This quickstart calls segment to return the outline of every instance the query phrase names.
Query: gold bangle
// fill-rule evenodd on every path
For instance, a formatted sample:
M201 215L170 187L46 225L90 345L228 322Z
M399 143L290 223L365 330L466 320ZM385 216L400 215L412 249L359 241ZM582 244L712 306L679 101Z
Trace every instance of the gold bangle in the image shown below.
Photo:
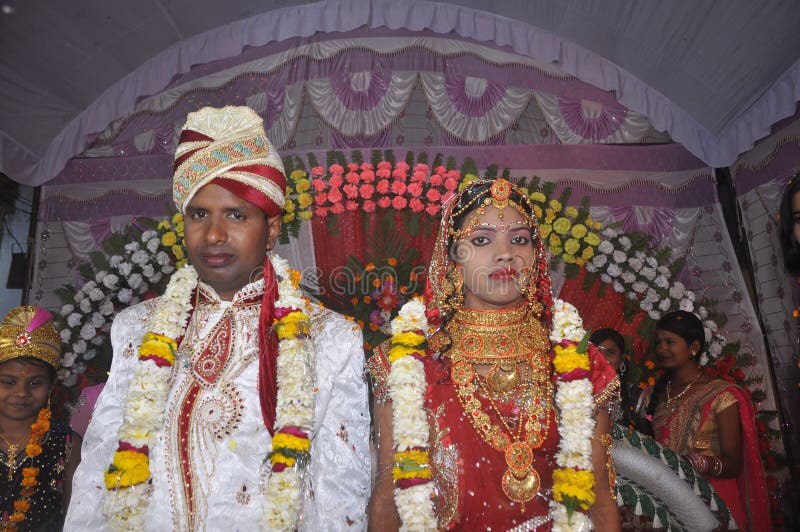
M591 437L596 440L605 447L606 455L606 467L608 475L609 487L610 493L612 500L616 502L618 501L616 493L616 472L611 451L613 442L612 436L608 433L606 433Z

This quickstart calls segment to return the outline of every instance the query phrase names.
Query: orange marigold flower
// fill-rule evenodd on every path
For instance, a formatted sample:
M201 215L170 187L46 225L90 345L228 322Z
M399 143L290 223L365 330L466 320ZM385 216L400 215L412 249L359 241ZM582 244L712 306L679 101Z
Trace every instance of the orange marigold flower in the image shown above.
M39 456L42 452L41 446L34 442L30 442L26 447L26 454L31 457Z
M365 325L363 320L357 320L359 327L363 329Z
M359 274L355 276L354 279L355 282L360 282L362 280L362 276Z
M796 318L800 317L800 310L796 309L793 312L793 316Z
M37 479L33 477L23 477L21 483L23 487L31 488L35 487L38 483Z
M374 322L370 322L369 327L370 330L374 332L376 332L379 328L379 326L375 323Z
M373 279L372 283L373 287L377 288L381 286L381 281L378 279Z
M27 499L21 498L14 501L14 506L15 510L22 512L27 512L30 508L30 503Z
M372 300L372 297L368 295L366 296L364 296L363 302L366 304L371 304Z
M357 305L359 301L357 297L353 297L352 299L351 297L351 302L353 305Z
M655 379L653 377L649 377L647 382L648 382L649 385L652 386L655 384Z
M654 369L655 365L653 361L652 360L649 360L645 361L645 366L649 369Z
M17 522L21 522L25 520L25 514L19 511L15 512L9 517L9 521L17 523Z
M396 266L398 263L397 259L393 258L389 258L388 260L387 258L387 263L391 266Z
M639 388L643 390L647 388L647 384L645 382L641 382L638 384Z
M415 271L411 271L413 272L410 272L409 279L410 281L414 281L416 280L418 276L416 272Z
M376 267L375 267L374 263L369 262L365 267L365 271L369 272L375 270Z

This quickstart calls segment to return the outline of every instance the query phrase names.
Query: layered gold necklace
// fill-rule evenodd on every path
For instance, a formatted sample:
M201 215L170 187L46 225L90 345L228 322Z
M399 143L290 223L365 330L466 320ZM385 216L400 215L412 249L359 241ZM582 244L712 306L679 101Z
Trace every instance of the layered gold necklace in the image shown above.
M534 451L542 445L550 427L553 391L548 352L550 345L547 332L540 321L528 315L525 307L499 311L485 311L459 310L446 328L452 343L446 354L451 360L451 377L456 393L464 411L479 435L488 445L504 454L507 467L502 479L502 489L508 498L523 505L537 495L540 485L540 476L533 466ZM514 402L514 416L504 416L497 400ZM474 366L490 366L484 379Z

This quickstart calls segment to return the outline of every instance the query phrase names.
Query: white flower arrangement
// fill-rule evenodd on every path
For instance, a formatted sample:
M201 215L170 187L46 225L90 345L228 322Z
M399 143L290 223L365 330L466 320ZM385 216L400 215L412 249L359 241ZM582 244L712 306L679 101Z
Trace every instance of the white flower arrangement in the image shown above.
M122 253L113 255L72 294L62 290L61 296L68 299L59 311L61 328L60 335L64 345L61 368L57 374L64 386L69 387L76 385L79 375L86 371L86 362L97 356L97 350L86 350L87 342L99 346L107 343L104 338L109 334L114 314L117 310L140 302L150 288L157 288L164 280L164 275L168 275L175 271L174 260L169 247L162 245L158 232L154 230L143 231L138 240L120 246Z
M638 303L639 308L652 320L659 320L664 314L677 310L693 312L703 320L706 334L707 350L701 355L700 363L705 366L721 354L726 342L725 337L719 334L717 324L709 318L709 311L697 301L696 295L679 281L670 282L671 273L667 266L659 264L657 259L640 250L631 251L633 246L631 239L612 228L606 228L601 232L604 239L597 247L597 253L586 265L586 270L591 273L598 274L602 282L611 285L615 292L623 294L625 298Z

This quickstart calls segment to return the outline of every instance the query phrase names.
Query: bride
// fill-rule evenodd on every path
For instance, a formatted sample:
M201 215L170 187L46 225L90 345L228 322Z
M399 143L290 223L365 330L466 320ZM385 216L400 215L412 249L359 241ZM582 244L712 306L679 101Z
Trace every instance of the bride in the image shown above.
M375 390L375 421L378 443L378 476L369 508L370 529L545 530L620 530L620 520L613 487L615 475L610 450L608 403L618 395L619 379L600 353L587 342L578 314L571 306L552 299L544 245L527 194L504 179L473 181L446 204L429 271L426 298L407 303L392 324L392 338L376 349L368 364Z

